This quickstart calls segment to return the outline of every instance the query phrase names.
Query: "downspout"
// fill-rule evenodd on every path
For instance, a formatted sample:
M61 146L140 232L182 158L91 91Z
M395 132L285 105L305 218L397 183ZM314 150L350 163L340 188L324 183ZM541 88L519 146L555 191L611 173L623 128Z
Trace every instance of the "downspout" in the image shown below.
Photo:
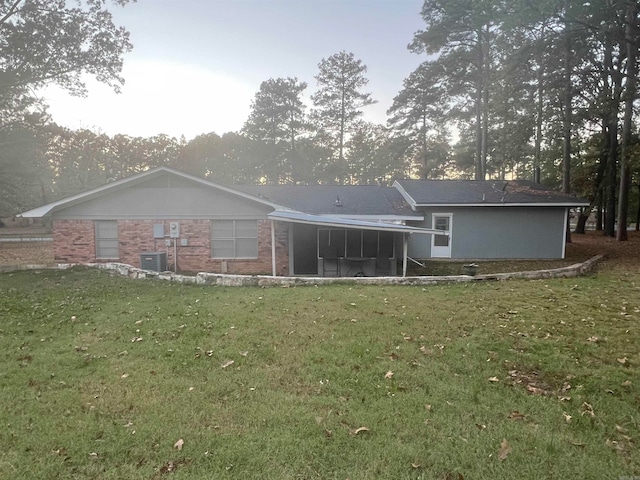
M403 277L406 277L407 271L408 246L408 243L407 234L403 232Z
M275 221L271 219L271 241L272 269L272 276L277 276L276 261L276 244L275 225Z
M566 253L566 232L568 228L569 230L569 210L568 206L565 210L564 215L564 227L562 231L562 259L565 259Z

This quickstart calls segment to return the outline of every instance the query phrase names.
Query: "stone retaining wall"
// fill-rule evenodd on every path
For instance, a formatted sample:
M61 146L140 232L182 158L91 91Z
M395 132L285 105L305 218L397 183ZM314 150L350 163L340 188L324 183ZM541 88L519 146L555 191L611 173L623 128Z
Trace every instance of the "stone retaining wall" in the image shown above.
M212 285L219 286L310 286L330 284L367 285L432 285L440 283L473 282L495 280L524 279L570 278L588 274L593 272L598 264L604 259L604 255L598 255L583 262L555 269L479 275L473 276L464 275L446 276L377 277L277 277L262 275L236 275L209 273L201 272L194 276L176 274L171 272L156 272L144 270L122 263L99 263L82 265L113 271L122 276L137 279L157 279L182 284ZM58 269L67 269L79 264L59 264ZM38 268L37 265L30 268Z

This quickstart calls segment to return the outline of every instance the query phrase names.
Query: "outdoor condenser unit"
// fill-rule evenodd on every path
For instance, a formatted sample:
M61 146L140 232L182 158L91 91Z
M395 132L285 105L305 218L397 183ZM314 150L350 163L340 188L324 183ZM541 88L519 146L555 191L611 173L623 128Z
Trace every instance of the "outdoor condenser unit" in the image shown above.
M146 270L153 271L162 272L167 270L167 256L166 252L148 252L146 253L142 253L140 257L140 261L141 269Z

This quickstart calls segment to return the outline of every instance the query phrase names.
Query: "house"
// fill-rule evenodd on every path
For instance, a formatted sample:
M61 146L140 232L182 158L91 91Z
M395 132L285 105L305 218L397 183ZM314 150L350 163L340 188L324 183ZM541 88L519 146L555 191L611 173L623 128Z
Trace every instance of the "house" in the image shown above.
M160 259L157 269L169 268L189 272L314 276L386 276L406 273L408 258L444 258L467 259L496 258L562 258L564 254L564 234L568 209L587 202L523 182L474 182L402 180L389 187L371 185L351 186L224 186L165 167L159 167L22 213L23 217L35 218L50 217L52 221L55 259L60 263L120 262L142 267L148 259Z

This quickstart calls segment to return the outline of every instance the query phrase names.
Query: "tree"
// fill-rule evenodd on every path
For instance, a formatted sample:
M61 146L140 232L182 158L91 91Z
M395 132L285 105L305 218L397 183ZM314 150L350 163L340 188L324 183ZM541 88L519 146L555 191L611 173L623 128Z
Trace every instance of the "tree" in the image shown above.
M0 3L0 91L5 94L12 89L28 86L37 87L53 82L74 93L81 94L86 90L81 74L87 73L117 90L124 80L120 76L123 63L122 55L132 48L128 33L124 28L115 26L110 13L105 7L107 0L77 0L74 7L67 6L65 1L53 0L10 0ZM124 5L131 0L112 0L116 5Z
M447 144L448 130L445 116L449 109L449 98L447 91L444 65L436 60L425 62L421 65L404 80L402 89L394 99L392 104L387 113L390 117L387 122L398 134L405 137L409 142L404 155L411 171L416 171L421 178L434 178L442 175L442 171L446 166L447 155L442 155L443 148L433 148L437 145Z
M243 132L251 139L264 143L263 166L265 179L269 183L297 183L302 180L296 172L296 166L299 155L297 144L305 126L304 105L300 96L308 85L304 82L300 82L295 78L276 78L262 82L251 106L251 113L243 128Z
M364 75L367 69L361 60L357 60L353 54L342 51L322 60L319 64L319 73L315 78L318 84L318 91L311 97L315 108L313 115L318 128L327 144L334 152L333 168L326 171L341 183L345 183L347 176L347 170L345 150L348 137L355 123L363 114L362 108L375 103L370 94L360 91L369 83Z
M120 77L124 54L132 48L127 31L123 28L115 26L106 5L109 0L77 0L70 5L60 0L8 0L0 2L0 130L5 139L15 138L11 132L31 130L31 135L35 135L34 123L28 119L36 117L38 125L47 119L44 107L33 95L33 90L54 82L74 94L82 95L86 90L83 75L88 74L109 85L117 91L124 80ZM0 148L0 161L4 166L0 180L0 190L7 191L6 186L16 183L21 173L20 156L11 156L9 144L4 141ZM114 4L122 6L131 0L112 0Z
M486 175L486 165L488 153L488 141L490 90L493 65L492 60L493 42L502 17L502 6L500 0L425 0L421 13L426 25L425 29L416 33L410 47L413 52L440 56L439 60L446 64L459 66L448 70L451 77L456 78L456 86L462 87L456 94L461 104L471 102L473 106L474 125L475 147L474 159L476 179L484 179Z

